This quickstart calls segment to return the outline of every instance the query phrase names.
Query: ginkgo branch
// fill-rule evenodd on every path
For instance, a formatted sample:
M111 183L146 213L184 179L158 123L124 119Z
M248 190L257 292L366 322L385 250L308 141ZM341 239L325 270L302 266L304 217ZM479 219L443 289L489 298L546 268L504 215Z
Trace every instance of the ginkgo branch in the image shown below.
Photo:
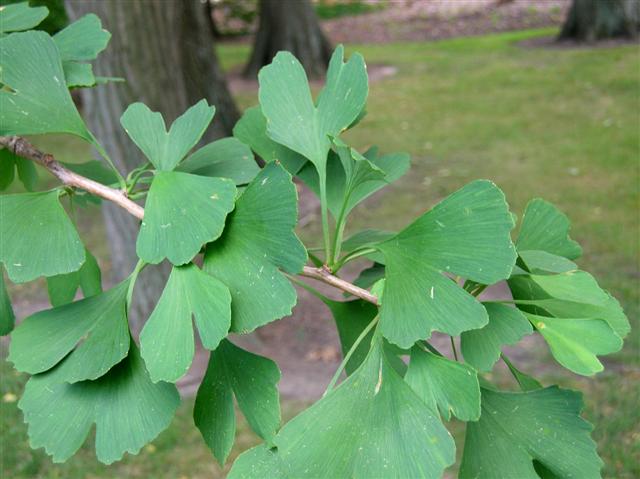
M76 173L63 166L51 155L38 150L27 139L17 136L0 136L0 145L9 149L19 156L34 161L48 170L61 181L64 185L81 189L96 196L113 202L140 220L144 218L144 208L128 198L126 192L109 187ZM300 275L318 280L376 305L378 304L377 297L369 292L333 275L327 269L305 266Z

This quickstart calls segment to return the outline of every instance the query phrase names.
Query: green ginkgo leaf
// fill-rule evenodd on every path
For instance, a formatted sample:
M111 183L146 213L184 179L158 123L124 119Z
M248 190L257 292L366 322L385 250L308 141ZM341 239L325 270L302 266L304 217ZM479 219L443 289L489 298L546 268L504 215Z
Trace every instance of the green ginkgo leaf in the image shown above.
M555 359L566 368L578 374L585 375L592 375L605 369L596 356L609 354L619 351L622 347L622 340L613 330L606 321L600 319L586 318L554 318L525 313L526 316L536 329L545 339Z
M101 272L98 264L94 256L86 249L86 258L85 262L79 270L74 272L61 275L52 276L47 278L47 286L49 298L52 306L57 307L72 302L75 297L78 288L81 288L85 298L98 294L102 291L101 278Z
M22 33L16 33L0 39L0 54L3 64L0 73L0 81L5 87L0 90L0 135L30 135L50 133L69 133L80 137L91 143L96 144L95 138L87 129L75 106L65 83L65 78L59 52L52 38L43 31L31 31Z
M481 372L489 372L499 358L503 346L517 344L524 336L533 333L531 325L525 316L518 309L499 303L483 303L489 317L489 323L482 328L463 332L461 336L461 348L465 361Z
M31 281L40 276L53 276L79 270L85 260L85 249L71 221L68 217L59 201L59 190L53 190L48 192L32 193L0 196L0 260L4 264L11 282L20 283Z
M455 446L453 440L438 418L393 369L384 355L381 338L376 338L368 357L358 370L333 391L285 425L275 437L279 461L271 460L272 467L264 477L319 478L334 478L409 477L439 478L445 468L455 461ZM259 461L265 460L265 453L252 457ZM280 475L278 469L285 471L284 477Z
M161 171L154 176L145 205L145 212L136 244L136 251L139 257L146 262L156 264L167 258L175 265L186 264L198 253L204 244L218 238L224 229L226 216L234 207L236 188L231 180L220 178L211 178L179 172Z
M161 381L174 382L186 373L192 362L195 348L192 320L193 315L203 346L213 351L227 334L231 323L230 296L228 288L217 279L205 273L192 263L185 266L173 268L163 292L156 306L141 332L140 339L141 353L153 382Z
M395 236L374 246L384 254L386 264L384 298L380 314L380 330L388 340L404 348L410 347L416 340L429 338L432 330L436 330L455 336L467 330L480 328L489 322L487 313L479 302L450 279L443 272L458 275L483 284L492 284L509 276L517 256L510 238L513 221L503 194L492 182L480 180L471 183L449 196Z
M330 136L336 136L351 125L364 108L368 92L368 82L365 63L361 55L355 53L346 64L343 60L344 48L339 45L333 54L328 67L325 86L314 105L305 71L299 61L290 52L279 52L268 66L264 67L259 73L259 96L262 112L267 120L267 133L272 140L304 156L314 164L322 181L326 176L326 166L327 156L330 146Z
M167 171L173 170L176 166L199 141L213 118L216 108L208 105L206 100L202 99L174 121L168 132L163 118L160 113L151 111L144 103L132 103L123 114L120 120L122 126L132 140L158 170Z
M109 32L103 29L99 17L93 14L88 14L73 22L53 36L54 41L59 51L67 85L70 87L75 86L94 86L96 81L90 64L82 62L96 59L98 54L106 48L111 36Z
M8 32L29 30L35 27L43 21L48 16L49 12L48 8L43 6L34 7L30 7L28 1L24 2L0 6L0 35L8 33Z
M298 153L272 140L267 134L267 121L258 105L247 109L234 127L233 132L234 136L250 147L258 155L267 163L277 160L292 175L296 175L307 161L305 157Z
M301 270L307 259L306 249L293 232L297 219L297 192L289 174L279 165L273 162L268 164L250 184L236 202L235 210L230 214L221 238L207 245L203 270L219 279L230 288L232 299L232 332L248 332L271 321L290 314L296 302L296 291L279 269L295 274Z
M581 395L576 392L550 387L529 392L513 393L482 389L482 412L479 422L468 423L463 457L460 472L460 478L489 479L517 478L522 479L539 479L534 462L541 465L552 474L544 477L571 478L599 478L602 463L597 454L595 444L589 435L593 427L580 417L582 406Z
M8 334L13 330L15 323L15 315L11 304L11 300L5 284L4 275L0 270L0 335L4 335Z
M234 462L231 470L227 476L227 479L253 479L257 478L284 479L288 477L280 458L275 448L271 448L264 443L247 450L240 454Z
M517 275L509 279L508 283L515 301L520 309L534 314L559 318L585 318L600 319L606 321L620 338L624 338L630 330L629 322L620 305L609 293L601 289L593 277L586 272L575 271L564 274L550 275Z
M127 318L127 291L130 280L126 280L113 288L100 294L55 308L38 312L28 317L18 325L11 335L11 341L8 359L14 364L17 370L33 374L41 373L50 369L66 357L65 361L56 370L56 376L62 380L71 383L100 377L126 356L129 349L129 332Z
M410 160L408 154L400 153L378 156L371 150L363 155L338 139L334 139L335 153L330 151L327 162L327 176L329 180L327 186L327 205L334 218L346 215L357 205L372 194L396 180L405 174L409 167ZM319 197L320 191L318 173L312 164L308 164L299 172L299 176Z
M206 374L197 394L194 411L194 420L207 444L220 464L224 465L235 440L236 423L233 397L235 397L239 407L253 430L266 441L271 442L280 424L280 408L277 384L280 378L280 371L273 361L241 349L225 339L211 355Z
M199 149L189 156L178 166L176 170L204 176L229 178L233 180L236 185L243 185L248 183L258 174L260 170L249 147L237 139L232 137L215 141Z
M528 271L534 274L541 274L564 273L570 272L578 269L576 264L562 256L555 255L542 250L530 250L520 251L519 249L518 254L520 259Z
M516 245L518 251L540 250L572 260L578 258L583 253L580 245L569 237L570 222L566 216L552 204L544 200L538 198L530 201L526 207Z
M44 447L47 453L52 456L54 462L64 462L80 448L95 423L96 436L95 447L97 458L106 465L121 459L125 452L135 454L169 425L180 402L178 392L174 385L163 383L151 383L136 347L132 342L129 356L96 381L84 381L71 384L67 383L62 372L66 363L70 358L65 359L61 365L48 372L34 376L27 382L23 396L18 405L23 412L32 448Z
M452 414L462 421L476 421L480 416L480 389L476 371L467 365L436 355L415 345L411 351L411 358L405 380L422 400L431 408L434 413L439 413L446 421L450 420Z
M362 300L357 300L341 302L331 300L323 296L319 297L330 310L336 324L340 341L343 357L347 354L359 336L375 317L378 311L377 307L370 303ZM372 330L360 343L352 354L344 369L347 375L351 375L364 361L368 354L373 336Z

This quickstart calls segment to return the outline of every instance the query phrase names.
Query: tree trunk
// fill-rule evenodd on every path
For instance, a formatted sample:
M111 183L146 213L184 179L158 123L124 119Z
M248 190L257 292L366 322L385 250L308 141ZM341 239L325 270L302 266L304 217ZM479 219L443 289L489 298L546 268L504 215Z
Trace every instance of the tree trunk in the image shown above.
M319 22L310 0L260 0L259 27L255 37L251 58L244 73L247 78L255 78L260 68L270 63L272 59L278 51L285 50L294 54L300 61L310 77L317 77L324 74L332 52L332 47L321 30Z
M572 40L586 42L593 42L599 40L615 38L637 38L640 26L640 0L573 0L566 20L558 39L563 40Z
M198 0L108 0L67 0L70 17L76 18L91 12L96 13L112 36L109 46L99 57L94 67L99 75L125 77L125 83L112 83L83 91L84 116L91 130L101 142L121 172L129 171L143 162L142 154L121 128L119 119L128 105L137 101L143 102L153 110L162 113L168 125L191 105L204 97L217 108L213 123L204 136L206 142L229 134L238 117L238 112L230 94L214 51L213 32L209 21L207 7ZM135 246L139 222L113 205L104 204L103 210L111 252L112 278L118 282L130 274L137 261ZM133 331L138 332L154 306L164 286L169 267L165 266L161 268L149 267L139 276L130 318Z

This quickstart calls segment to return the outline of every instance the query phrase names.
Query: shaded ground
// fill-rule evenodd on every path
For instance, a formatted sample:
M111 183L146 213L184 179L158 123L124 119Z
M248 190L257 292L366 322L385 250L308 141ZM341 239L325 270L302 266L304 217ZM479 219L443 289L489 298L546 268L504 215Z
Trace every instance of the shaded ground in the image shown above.
M339 43L386 43L390 42L436 40L448 38L480 35L490 33L561 25L569 5L568 0L513 0L509 1L487 0L391 0L387 9L362 15L340 18L324 22L323 27L332 41Z

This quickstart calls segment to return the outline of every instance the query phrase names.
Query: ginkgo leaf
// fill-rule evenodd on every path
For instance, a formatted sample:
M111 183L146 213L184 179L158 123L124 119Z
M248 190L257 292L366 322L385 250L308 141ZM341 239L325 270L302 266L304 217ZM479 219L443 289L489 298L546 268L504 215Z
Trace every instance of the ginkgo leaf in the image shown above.
M236 202L235 210L230 214L221 238L207 245L203 270L219 279L230 288L232 299L232 332L248 332L271 321L290 314L296 302L296 292L292 285L278 269L297 274L307 261L306 249L293 232L297 219L297 192L289 174L279 165L273 162L268 164L250 184Z
M96 428L95 450L98 460L108 465L121 459L125 452L135 454L169 425L180 402L178 392L174 385L163 383L151 383L136 347L132 342L129 356L114 367L105 375L95 381L84 381L71 384L66 383L62 372L66 363L70 358L65 359L61 365L48 372L34 376L27 382L23 396L18 405L23 412L28 429L31 448L44 447L47 453L52 456L54 462L64 462L79 449L95 422Z
M619 351L622 347L622 340L613 330L606 321L600 319L586 318L554 318L525 313L526 316L536 329L545 339L555 359L566 368L578 374L585 375L592 375L605 369L596 356L609 354Z
M32 29L42 22L49 14L48 8L44 6L30 7L28 1L24 2L0 6L0 35L15 31L20 31Z
M55 34L53 38L63 61L88 61L96 59L99 53L105 49L111 37L110 33L102 28L102 24L100 18L94 14L87 14L67 26Z
M174 382L186 373L192 362L195 348L192 320L193 315L203 346L213 351L227 334L230 326L231 318L230 302L231 298L228 288L217 279L205 273L192 263L182 267L174 267L158 303L145 324L140 336L141 353L153 382L161 381Z
M117 183L118 179L112 170L106 167L102 162L95 160L91 160L81 163L59 162L67 168L74 172L98 182L107 185Z
M11 300L8 293L2 271L0 271L0 335L4 335L8 334L13 330L15 323L15 315L11 304Z
M380 314L381 333L391 342L405 348L410 347L416 340L429 338L432 330L436 330L455 336L466 330L481 328L488 322L487 312L478 301L442 273L455 274L483 284L492 284L509 276L517 256L510 238L513 221L503 194L492 182L481 180L471 183L449 196L395 236L374 246L384 254L386 264L384 298Z
M298 153L272 140L267 134L267 121L262 112L259 106L247 108L233 129L234 136L246 144L267 163L277 160L292 175L296 175L307 161L305 157Z
M8 149L4 148L0 150L0 191L7 189L12 183L15 177L15 173L17 156L11 151Z
M65 362L56 369L56 376L67 382L76 382L100 377L126 356L129 349L129 332L127 318L127 291L129 284L128 279L113 288L100 294L55 308L38 312L28 317L18 325L11 335L9 358L17 370L33 374L41 373L50 369L66 357Z
M59 50L67 86L95 86L96 80L90 64L79 62L94 60L100 52L106 48L111 36L109 32L103 29L99 17L93 14L88 14L73 22L53 36L54 41Z
M305 71L299 61L290 52L278 52L270 64L261 69L259 73L259 96L262 112L267 120L267 133L272 140L304 156L314 164L321 178L325 178L327 156L330 146L330 136L336 136L352 124L364 107L368 93L368 82L365 63L361 55L357 54L352 55L348 62L344 63L344 47L338 46L333 54L328 67L325 86L314 104Z
M47 286L49 298L52 306L57 307L72 302L75 297L78 288L81 288L85 298L98 294L102 291L101 280L101 272L98 264L94 256L86 249L86 259L80 270L62 275L51 276L47 278Z
M234 462L231 470L227 476L227 479L253 479L257 478L282 479L288 477L280 458L275 448L271 448L264 443L247 450L240 454Z
M465 361L481 372L489 372L499 358L503 345L513 345L520 341L524 336L533 333L531 325L525 316L516 308L497 303L483 303L489 317L489 323L482 328L463 332L461 336L461 348Z
M482 389L482 412L479 422L468 423L460 475L462 479L470 478L479 479L501 478L536 479L540 477L535 468L534 461L540 464L556 478L599 478L602 463L597 454L595 444L589 435L593 427L580 417L582 406L581 395L576 392L550 387L529 392L513 393Z
M339 336L343 356L346 355L362 332L371 322L376 316L378 311L377 307L370 303L362 300L357 300L342 302L334 301L322 296L320 298L330 310L335 321ZM351 375L360 365L364 361L368 354L373 336L372 330L360 343L352 354L344 369L347 375Z
M523 391L530 391L540 389L543 387L540 382L531 376L523 372L516 367L506 356L502 355L502 358L505 363Z
M4 263L9 277L14 283L21 283L33 280L40 276L52 276L77 271L85 261L85 249L71 221L68 217L59 201L59 190L53 190L48 192L32 193L0 196L0 261Z
M384 277L385 273L385 268L383 264L374 263L372 266L360 272L359 276L355 279L353 284L357 286L362 288L367 289L371 288L375 283Z
M178 266L190 261L200 250L204 244L218 238L224 229L226 216L234 207L236 188L231 180L220 178L211 178L179 172L161 171L154 176L145 205L145 212L136 244L136 252L141 259L149 263L159 263L165 258Z
M530 201L525 210L516 245L518 251L535 250L540 250L572 260L578 258L583 253L580 245L569 237L570 222L566 216L552 204L544 200L538 198Z
M338 218L342 215L347 215L357 205L372 194L396 180L405 174L409 167L410 160L408 154L398 153L381 156L361 154L338 139L334 139L336 153L330 151L327 162L327 205L334 218ZM312 164L308 164L299 172L299 176L319 197L320 191L318 173Z
M528 271L534 274L563 273L576 270L578 269L576 264L562 256L555 255L542 250L526 250L524 251L518 251L519 258L522 260Z
M561 318L589 318L605 320L622 339L630 332L629 322L623 310L617 300L606 291L601 289L593 277L587 273L581 271L577 271L572 273L549 276L529 275L518 275L509 279L508 284L519 308L525 311L540 315Z
M243 185L248 183L257 175L260 170L251 152L250 148L236 138L231 137L215 141L199 149L188 157L178 166L177 170L204 176L229 178L233 180L236 185Z
M123 114L120 120L122 126L132 140L158 170L167 171L173 170L176 166L199 141L213 118L216 108L208 105L206 100L202 99L174 121L168 132L163 118L160 113L151 111L144 103L132 103Z
M396 233L381 230L369 229L364 229L354 234L350 237L342 242L342 251L349 252L385 241L396 235ZM379 255L383 262L385 257Z
M329 478L412 477L439 478L445 468L455 461L455 446L453 440L438 418L393 369L384 355L381 339L377 337L367 358L360 368L337 388L286 424L275 437L279 461L271 461L272 467L264 477L282 477L277 469L285 471L284 477L299 478ZM265 453L252 456L254 460L263 461ZM234 477L233 468L230 477Z
M405 380L422 400L431 408L434 413L439 413L445 420L449 421L452 414L463 421L476 421L480 415L480 389L476 371L467 365L453 361L425 350L415 345L411 351L411 357Z
M233 397L235 396L239 407L253 430L266 441L271 442L280 424L280 414L279 393L276 385L280 378L280 371L273 361L241 349L225 339L211 355L206 374L197 394L194 411L194 420L205 441L221 465L225 463L235 439L236 424Z
M75 106L65 83L65 78L58 49L50 36L43 31L31 31L22 33L16 33L0 39L0 53L3 63L0 73L0 81L5 87L0 90L0 135L30 135L50 133L69 133L80 137L93 144L97 143L92 134L88 131Z

